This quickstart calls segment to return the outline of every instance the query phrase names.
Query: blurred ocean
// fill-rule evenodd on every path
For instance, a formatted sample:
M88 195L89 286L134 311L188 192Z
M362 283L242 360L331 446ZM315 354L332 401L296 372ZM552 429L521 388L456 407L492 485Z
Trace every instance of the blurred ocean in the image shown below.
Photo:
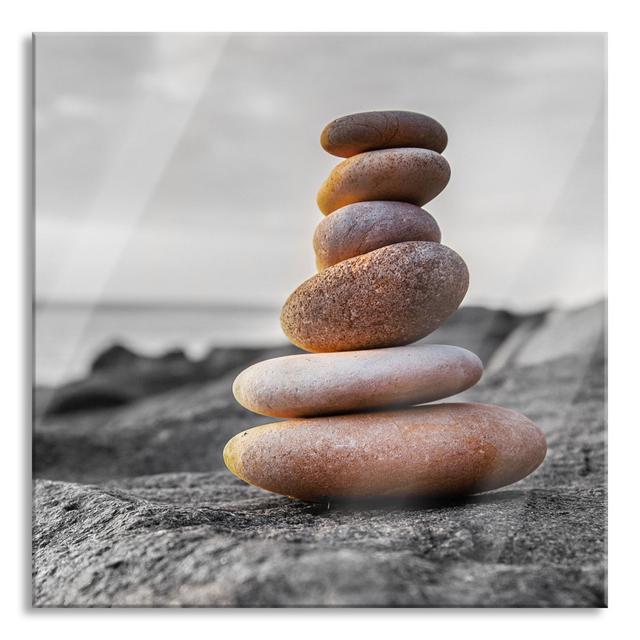
M157 355L176 347L183 348L190 357L202 357L211 347L230 346L269 346L287 342L279 327L279 309L272 308L181 306L145 306L105 305L90 306L46 303L36 305L34 310L35 354L35 383L41 385L56 385L85 375L94 357L102 350L117 342L145 355Z

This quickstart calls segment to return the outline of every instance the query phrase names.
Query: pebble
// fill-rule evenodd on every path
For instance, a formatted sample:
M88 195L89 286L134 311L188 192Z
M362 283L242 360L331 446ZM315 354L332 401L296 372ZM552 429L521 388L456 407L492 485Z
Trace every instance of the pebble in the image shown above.
M281 325L286 336L296 345L308 351L330 352L398 346L414 342L435 330L458 308L468 288L469 277L466 265L457 253L444 245L432 242L413 241L390 245L343 261L321 271L304 282L289 296L281 311Z
M233 394L240 404L251 411L267 416L286 418L318 416L358 410L424 403L449 397L472 386L480 379L483 369L480 359L473 353L460 347L444 345L413 345L400 347L336 353L324 353L293 355L271 359L254 364L239 374L233 385Z
M272 492L309 501L319 501L334 498L357 498L391 496L436 497L479 493L511 484L527 476L541 464L546 454L546 440L541 430L526 417L512 410L492 405L459 403L444 403L402 410L291 420L259 426L240 433L229 441L224 450L224 459L228 468L242 480Z
M317 266L320 270L344 260L395 243L416 240L440 242L441 233L436 221L429 213L417 206L405 202L374 201L356 203L340 208L322 219L316 229L313 240Z
M370 150L403 147L419 147L442 153L447 145L447 133L440 123L426 115L408 111L372 111L352 114L334 120L325 127L321 135L321 145L328 153L341 157L349 157Z
M450 177L450 167L445 158L435 151L416 148L396 148L366 152L356 155L341 162L334 168L319 190L317 200L320 210L326 215L344 206L357 202L379 200L400 201L422 206L437 196L446 186Z

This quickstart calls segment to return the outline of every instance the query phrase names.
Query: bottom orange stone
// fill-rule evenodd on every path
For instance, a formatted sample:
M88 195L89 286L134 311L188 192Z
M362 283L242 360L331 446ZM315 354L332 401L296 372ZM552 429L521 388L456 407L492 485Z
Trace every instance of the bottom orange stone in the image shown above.
M478 493L507 485L524 478L541 464L546 454L546 437L535 424L517 412L494 405L459 403L443 403L400 410L291 420L258 426L238 434L228 442L224 450L225 465L237 476L248 483L276 493L311 501L343 497L359 498L393 496L435 497Z

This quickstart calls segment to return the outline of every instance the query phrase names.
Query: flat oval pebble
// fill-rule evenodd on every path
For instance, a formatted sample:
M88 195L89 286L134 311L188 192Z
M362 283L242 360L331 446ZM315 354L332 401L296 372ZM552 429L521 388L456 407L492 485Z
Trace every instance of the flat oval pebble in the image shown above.
M441 234L438 224L429 213L417 206L403 202L381 201L372 201L351 204L341 208L322 219L315 231L313 242L318 270L320 270L344 260L391 244L415 240L440 242Z
M424 403L452 396L472 386L480 379L483 369L480 359L473 353L460 347L444 345L413 345L401 347L334 353L301 354L276 358L254 364L239 374L233 385L233 393L239 403L253 412L268 416L285 418L317 416L359 410Z
M318 192L317 201L320 210L326 215L344 206L357 202L377 200L402 201L421 206L433 199L446 187L450 177L450 167L445 158L436 152L430 150L413 148L398 148L361 153L343 161L335 167Z
M327 152L340 157L349 157L370 150L403 147L418 147L433 150L441 154L447 144L447 133L440 123L426 115L408 111L373 111L353 114L335 119L324 128L321 135L321 145Z
M337 497L419 496L432 497L478 493L507 485L524 478L541 464L546 454L546 437L532 421L512 410L492 405L457 403L444 403L396 411L365 413L286 421L259 426L240 433L229 441L224 450L224 459L228 468L242 480L272 492L311 501Z
M398 346L414 342L435 330L458 308L468 288L468 270L463 260L455 251L439 243L417 241L393 244L341 262L318 273L300 285L287 299L281 313L281 325L286 336L296 345L308 351L330 352Z

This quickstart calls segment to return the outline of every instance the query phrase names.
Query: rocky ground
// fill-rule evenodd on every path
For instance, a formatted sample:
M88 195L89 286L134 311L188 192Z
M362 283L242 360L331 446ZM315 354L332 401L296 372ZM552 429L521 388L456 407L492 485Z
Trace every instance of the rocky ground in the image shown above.
M216 350L196 364L177 352L160 359L143 358L117 348L97 359L90 377L57 390L36 389L34 427L33 603L37 606L504 606L592 607L605 605L606 505L605 434L605 307L599 304L575 311L520 316L478 308L463 308L427 341L469 347L484 360L486 372L482 382L455 399L501 404L524 413L545 431L550 449L545 463L532 476L508 488L453 503L309 504L272 495L244 484L223 469L221 449L226 441L244 428L272 420L252 415L234 403L230 389L234 374L248 363L292 350Z

